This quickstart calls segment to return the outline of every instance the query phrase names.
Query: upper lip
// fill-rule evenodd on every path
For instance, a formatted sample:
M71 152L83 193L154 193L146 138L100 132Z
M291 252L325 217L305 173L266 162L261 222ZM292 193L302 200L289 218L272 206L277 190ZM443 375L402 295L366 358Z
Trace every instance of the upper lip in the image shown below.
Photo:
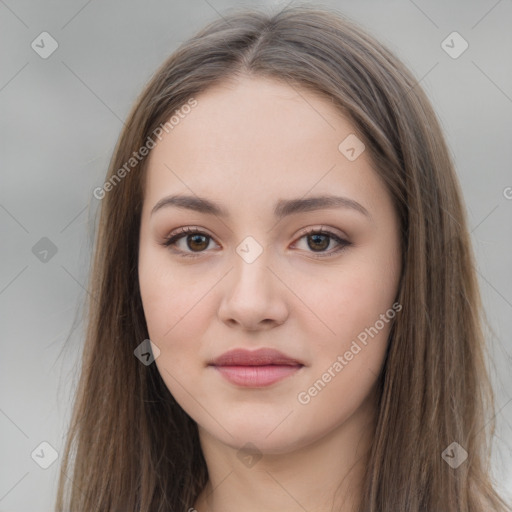
M251 351L244 349L237 348L226 352L212 361L211 361L210 365L219 366L252 366L275 365L303 365L301 362L274 349L268 348L262 348Z

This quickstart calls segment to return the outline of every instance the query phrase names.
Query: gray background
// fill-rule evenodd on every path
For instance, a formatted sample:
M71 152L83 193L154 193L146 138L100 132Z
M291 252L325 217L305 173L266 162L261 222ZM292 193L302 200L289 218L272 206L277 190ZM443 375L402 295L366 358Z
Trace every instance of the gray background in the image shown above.
M94 188L101 185L120 129L132 103L153 72L176 47L207 22L223 14L227 8L242 5L284 6L286 2L236 2L224 0L162 1L30 1L0 0L0 49L1 166L0 211L1 240L0 299L1 316L0 401L1 462L0 467L0 512L52 511L60 459L44 470L30 456L43 440L61 452L75 386L84 326L79 310L87 293L84 287L91 253L97 200L91 195ZM324 1L365 26L403 60L424 87L439 116L456 163L467 207L483 300L494 335L489 338L492 376L496 391L497 429L492 462L498 487L512 495L511 361L512 305L512 189L511 156L512 77L510 59L512 52L512 0L451 1L399 0L334 1ZM440 45L452 31L458 31L470 47L455 60ZM44 60L30 45L45 30L59 43L56 51ZM40 240L45 237L51 240L58 252L38 253L49 242ZM49 457L48 450L38 448L39 460Z

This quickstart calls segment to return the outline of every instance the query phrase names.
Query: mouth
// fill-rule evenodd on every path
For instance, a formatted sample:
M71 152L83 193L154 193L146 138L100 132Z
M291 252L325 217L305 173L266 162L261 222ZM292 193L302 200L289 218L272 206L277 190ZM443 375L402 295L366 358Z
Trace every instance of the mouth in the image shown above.
M209 365L219 372L221 376L231 383L243 387L260 387L269 386L290 376L298 372L304 365L299 361L273 349L264 349L254 351L250 351L242 349L237 349L229 351L212 361Z

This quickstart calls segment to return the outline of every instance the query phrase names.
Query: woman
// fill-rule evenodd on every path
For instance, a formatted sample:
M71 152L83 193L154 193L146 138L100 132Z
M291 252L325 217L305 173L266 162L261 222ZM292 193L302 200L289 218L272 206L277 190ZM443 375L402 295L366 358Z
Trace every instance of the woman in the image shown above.
M133 107L115 150L105 184L94 192L102 204L90 286L92 297L82 372L62 469L56 510L229 512L235 510L407 512L505 511L509 509L493 488L488 472L487 419L492 418L493 396L485 368L480 302L461 192L441 129L427 98L409 71L382 45L336 12L302 5L271 16L252 10L236 12L210 24L179 48L156 73Z

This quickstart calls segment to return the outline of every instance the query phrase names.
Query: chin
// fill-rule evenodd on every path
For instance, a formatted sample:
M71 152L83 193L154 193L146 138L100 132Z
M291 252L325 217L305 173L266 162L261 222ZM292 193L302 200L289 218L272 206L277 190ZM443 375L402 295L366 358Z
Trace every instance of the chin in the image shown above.
M251 451L256 451L262 454L275 455L289 453L295 449L307 444L309 436L305 433L303 435L291 428L285 429L282 425L276 428L282 418L278 420L266 422L252 422L249 426L246 420L242 423L238 424L232 423L224 423L229 434L223 429L216 424L213 429L200 427L200 430L206 431L208 436L212 437L238 451L245 449Z

